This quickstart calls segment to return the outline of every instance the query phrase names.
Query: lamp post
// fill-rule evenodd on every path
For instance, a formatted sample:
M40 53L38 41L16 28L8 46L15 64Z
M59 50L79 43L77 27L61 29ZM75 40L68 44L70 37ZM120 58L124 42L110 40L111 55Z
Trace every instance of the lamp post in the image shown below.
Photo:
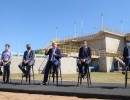
M122 19L120 25L121 23L121 30L123 34L123 26Z
M77 35L77 29L75 21L74 23L74 35L75 39Z
M101 30L104 30L104 17L102 12L101 15Z
M18 52L17 47L18 41L16 39L16 56L18 56Z
M57 40L57 39L58 27L56 27L56 42Z

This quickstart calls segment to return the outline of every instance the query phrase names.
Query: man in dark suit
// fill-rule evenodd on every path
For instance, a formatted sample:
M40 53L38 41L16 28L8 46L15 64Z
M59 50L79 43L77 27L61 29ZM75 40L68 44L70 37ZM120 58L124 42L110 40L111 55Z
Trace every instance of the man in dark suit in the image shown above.
M85 77L85 76L87 72L87 67L88 69L90 62L91 64L91 48L87 46L87 41L85 40L83 40L83 47L80 48L79 53L79 58L77 62L78 68L79 68L79 72L81 76L81 77ZM84 67L84 73L83 70L83 65Z
M24 78L25 76L28 77L31 66L34 64L35 60L34 61L35 55L35 54L34 50L31 50L31 46L32 45L28 44L26 46L27 49L24 53L23 60L19 65L19 67L24 74ZM26 65L26 70L25 68Z
M58 68L60 65L60 58L62 57L60 49L57 48L57 43L53 42L52 44L52 48L48 50L45 51L45 55L49 55L49 58L46 65L44 77L43 81L43 85L46 85L46 83L48 80L48 75L51 67L53 66L54 69L53 70L54 73L55 71L58 76Z
M130 71L130 41L128 39L126 42L126 46L124 47L123 56L125 64L125 66L127 69L128 67ZM123 72L123 74L124 74L124 73Z

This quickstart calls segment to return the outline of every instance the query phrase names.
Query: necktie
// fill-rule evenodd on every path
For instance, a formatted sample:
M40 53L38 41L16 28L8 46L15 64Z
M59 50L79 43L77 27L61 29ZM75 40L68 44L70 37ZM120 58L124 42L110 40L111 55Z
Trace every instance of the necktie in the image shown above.
M52 55L51 58L52 63L53 63L55 59L54 55ZM52 49L52 53L55 52L55 49Z
M86 48L83 48L83 53L85 59L86 53Z
M84 56L86 53L86 49L84 47Z

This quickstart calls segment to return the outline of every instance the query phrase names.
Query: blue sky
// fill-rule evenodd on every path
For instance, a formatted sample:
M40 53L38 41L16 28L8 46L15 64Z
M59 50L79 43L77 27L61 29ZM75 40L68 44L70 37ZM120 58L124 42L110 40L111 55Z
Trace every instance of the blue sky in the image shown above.
M92 33L96 30L100 30L101 24L101 13L103 13L104 17L104 25L107 26L111 27L115 29L121 29L121 19L122 21L122 27L126 32L130 32L130 8L129 3L130 5L130 0L0 0L0 51L3 51L5 43L9 43L11 46L11 51L14 52L18 51L19 52L24 52L24 50L26 50L25 46L28 42L32 45L32 49L40 49L45 47L50 44L50 41L56 37L56 27L58 27L57 32L57 37L60 38L74 36L75 30L74 26L74 22L76 23L77 31L77 35L87 34L91 34ZM16 45L17 42L17 47Z

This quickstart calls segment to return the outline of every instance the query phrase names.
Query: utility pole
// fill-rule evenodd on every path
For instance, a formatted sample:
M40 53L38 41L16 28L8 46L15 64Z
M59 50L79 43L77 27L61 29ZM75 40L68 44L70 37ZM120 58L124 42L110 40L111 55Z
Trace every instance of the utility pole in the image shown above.
M122 19L120 25L121 23L121 30L123 34L123 26Z
M101 15L101 30L104 30L104 16L102 12Z
M16 55L18 56L17 44L18 44L17 39L16 41Z
M56 42L57 40L57 39L58 27L56 27Z
M83 14L81 16L81 34L85 33L84 32L84 25Z
M74 37L78 36L77 35L77 29L75 21L74 23Z

